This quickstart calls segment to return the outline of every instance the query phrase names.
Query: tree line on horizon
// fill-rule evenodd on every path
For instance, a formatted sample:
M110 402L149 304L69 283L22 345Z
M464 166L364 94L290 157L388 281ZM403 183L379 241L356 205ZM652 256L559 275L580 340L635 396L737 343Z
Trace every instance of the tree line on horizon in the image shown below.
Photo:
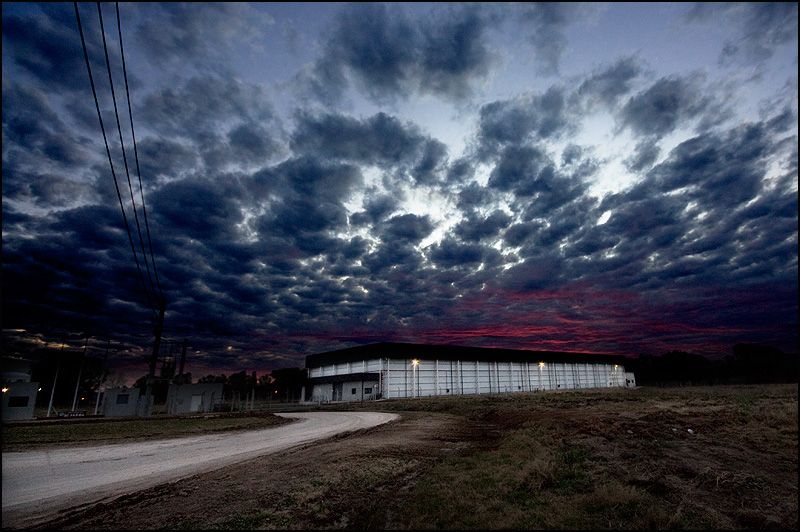
M733 346L731 353L721 358L714 359L684 351L676 350L658 355L641 355L626 362L626 370L633 371L638 385L649 386L739 384L776 383L798 382L800 367L798 353L786 353L776 348L757 344L741 343ZM304 367L277 369L259 376L242 371L229 374L207 375L197 379L196 383L222 383L226 398L235 397L245 400L254 392L257 401L269 400L284 402L299 401L304 386L307 394L310 389ZM71 404L79 371L81 375L78 397L79 405L90 405L96 390L102 386L113 386L119 384L113 382L102 360L90 357L82 358L79 353L62 353L55 402L62 405ZM47 406L56 366L54 352L34 360L32 380L40 382L42 389L37 398L37 406ZM192 383L191 373L176 376L168 365L156 379L154 387L155 404L164 403L170 383ZM133 386L143 388L147 375L142 375Z
M634 372L637 384L647 386L741 384L784 383L798 382L799 359L797 353L786 353L774 347L747 343L738 343L732 349L732 353L717 359L677 350L658 355L641 355L626 364L626 370Z

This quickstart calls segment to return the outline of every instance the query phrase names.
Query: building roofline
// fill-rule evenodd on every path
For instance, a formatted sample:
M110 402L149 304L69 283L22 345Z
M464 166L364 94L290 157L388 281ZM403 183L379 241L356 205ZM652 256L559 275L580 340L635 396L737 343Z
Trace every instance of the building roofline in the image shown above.
M306 368L312 368L330 364L359 361L368 358L393 358L398 359L445 360L515 362L538 362L611 363L624 364L631 360L623 355L571 352L542 351L448 345L440 345L388 342L381 342L308 355L306 359Z

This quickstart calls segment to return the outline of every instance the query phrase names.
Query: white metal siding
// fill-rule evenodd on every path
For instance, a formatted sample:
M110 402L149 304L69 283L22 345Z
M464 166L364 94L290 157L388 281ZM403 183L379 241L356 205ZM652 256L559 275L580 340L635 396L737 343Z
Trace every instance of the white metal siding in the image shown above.
M606 363L568 363L510 362L431 360L419 360L415 367L413 354L406 359L370 359L354 362L328 365L309 369L309 374L311 378L367 372L380 372L379 383L371 383L375 389L374 397L380 396L386 398L449 395L501 393L544 390L617 387L624 387L626 383L624 367ZM312 401L332 401L332 384L318 384L313 386ZM354 384L344 383L343 400L349 400ZM359 389L358 397L360 401L360 381L356 384Z

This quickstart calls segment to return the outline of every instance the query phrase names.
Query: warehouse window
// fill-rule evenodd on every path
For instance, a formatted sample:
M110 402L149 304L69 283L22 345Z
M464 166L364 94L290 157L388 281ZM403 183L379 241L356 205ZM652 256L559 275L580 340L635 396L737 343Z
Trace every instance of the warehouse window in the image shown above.
M128 404L129 400L129 394L118 394L116 398L116 404L120 405L127 404Z
M352 388L352 395L355 395L357 393L357 389L356 388Z
M8 407L27 407L29 402L29 396L10 396L8 402Z
M370 386L369 388L365 388L364 391L365 394L370 394L372 393L372 389Z

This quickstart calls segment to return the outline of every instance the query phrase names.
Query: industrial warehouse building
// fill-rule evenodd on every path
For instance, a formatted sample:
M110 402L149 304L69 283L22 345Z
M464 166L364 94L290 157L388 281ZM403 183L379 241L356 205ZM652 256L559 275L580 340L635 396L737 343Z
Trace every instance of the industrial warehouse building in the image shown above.
M311 389L308 397L312 402L357 401L385 398L401 398L448 395L484 394L590 388L635 386L634 374L625 372L625 358L617 355L536 351L397 343L378 343L311 355L305 359Z

